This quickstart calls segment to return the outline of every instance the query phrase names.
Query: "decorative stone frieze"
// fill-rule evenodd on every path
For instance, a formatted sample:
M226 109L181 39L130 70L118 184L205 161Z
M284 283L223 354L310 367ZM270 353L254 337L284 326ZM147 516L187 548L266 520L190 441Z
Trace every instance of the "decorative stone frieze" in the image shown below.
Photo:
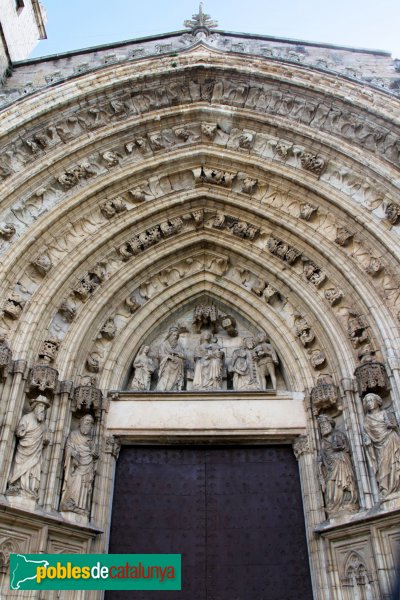
M88 179L97 175L97 171L93 164L86 161L76 166L69 169L57 177L57 181L64 190L67 191L79 184L81 180Z
M281 240L271 235L267 243L267 247L270 252L282 260L288 262L291 266L301 255L301 251L300 251Z
M318 176L320 176L323 171L325 166L325 162L323 158L319 156L313 155L309 153L303 153L300 159L303 169L309 171Z
M354 234L346 228L344 227L338 227L336 237L334 242L340 246L347 246L351 241L354 236Z
M127 206L122 198L116 197L111 200L107 200L99 205L102 213L107 219L111 219L115 216L127 210Z
M103 263L97 263L94 268L87 273L77 284L74 289L75 295L76 293L82 302L86 302L99 286L107 277L106 263L102 262Z
M306 221L308 221L312 220L315 215L316 215L318 211L318 207L312 205L308 203L306 203L301 205L300 214L300 218Z
M313 262L306 259L304 263L303 272L305 278L312 283L318 288L326 280L326 276L322 269Z

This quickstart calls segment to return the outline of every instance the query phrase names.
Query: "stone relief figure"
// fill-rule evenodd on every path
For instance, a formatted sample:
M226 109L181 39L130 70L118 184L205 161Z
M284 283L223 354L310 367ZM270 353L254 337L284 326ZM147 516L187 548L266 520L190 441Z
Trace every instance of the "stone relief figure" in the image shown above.
M364 442L366 447L369 460L375 473L380 492L382 499L391 495L400 493L400 442L399 427L394 413L388 411L382 408L382 400L379 395L372 393L367 393L363 400L364 409L366 412L364 423Z
M71 432L67 440L65 451L64 474L64 482L60 506L60 510L64 512L72 512L82 515L88 515L90 510L90 504L92 489L95 473L96 460L98 459L98 454L94 447L93 433L94 418L90 415L85 415L80 420L79 425L79 429Z
M322 414L318 418L318 422L321 435L321 448L319 456L319 477L321 485L325 498L325 502L327 513L331 516L341 512L353 512L357 510L358 504L358 497L354 472L350 455L347 436L342 432L335 429L336 422L328 415Z
M46 411L50 404L48 400L45 396L39 395L31 404L32 410L21 418L16 429L16 436L18 440L17 448L8 482L8 488L6 493L9 495L16 495L37 500L39 492L43 447L48 444L50 440L45 422L46 418Z
M266 380L269 375L271 381L272 389L276 389L276 378L275 367L278 363L278 358L275 349L269 341L265 333L262 332L257 334L255 342L256 344L254 350L256 365L258 385L261 390L267 389Z
M179 330L175 327L171 327L165 339L161 344L159 350L159 358L158 381L156 389L159 391L182 391L184 383L184 363L185 357L183 347L179 341Z
M261 389L258 382L257 362L254 350L255 346L254 339L249 337L244 339L241 347L233 351L232 359L233 383L233 389L237 391L256 391Z
M155 361L148 355L150 350L149 346L145 345L140 348L140 349L133 363L135 373L130 386L130 389L140 391L146 391L150 390L151 378L152 373L155 371L156 367Z
M222 389L222 371L223 367L224 353L216 338L209 332L204 332L200 338L200 344L196 348L194 352L195 368L193 382L193 389L197 390Z

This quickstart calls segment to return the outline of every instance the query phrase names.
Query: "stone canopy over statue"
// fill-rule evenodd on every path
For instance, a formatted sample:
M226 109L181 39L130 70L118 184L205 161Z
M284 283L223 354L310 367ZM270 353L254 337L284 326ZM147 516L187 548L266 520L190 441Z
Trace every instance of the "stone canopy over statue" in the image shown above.
M154 340L141 346L133 361L133 373L129 385L130 390L144 392L153 390L162 392L234 390L238 392L272 390L277 390L277 368L279 361L276 351L265 332L259 330L255 331L241 323L237 317L219 309L213 304L201 304L196 306L190 315L175 324L163 328Z

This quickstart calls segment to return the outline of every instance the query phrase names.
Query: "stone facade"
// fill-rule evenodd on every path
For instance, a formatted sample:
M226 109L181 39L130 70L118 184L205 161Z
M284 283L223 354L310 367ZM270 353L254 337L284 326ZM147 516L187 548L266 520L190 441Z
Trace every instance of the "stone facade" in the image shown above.
M45 23L47 19L45 10L41 3L37 0L3 0L1 8L0 23L0 80L9 67L16 61L21 61L27 58L40 39L46 39Z
M290 442L299 462L311 570L315 600L388 597L400 538L399 449L400 368L399 343L399 191L400 137L397 63L386 54L224 33L202 14L187 22L187 31L18 65L0 92L2 105L0 127L0 251L2 258L0 338L0 508L1 595L6 598L22 597L8 590L7 556L12 552L107 552L113 477L120 442ZM20 444L25 436L24 452L34 457L34 488L27 489ZM75 492L83 479L86 485L83 502ZM30 89L23 86L28 68L33 79Z

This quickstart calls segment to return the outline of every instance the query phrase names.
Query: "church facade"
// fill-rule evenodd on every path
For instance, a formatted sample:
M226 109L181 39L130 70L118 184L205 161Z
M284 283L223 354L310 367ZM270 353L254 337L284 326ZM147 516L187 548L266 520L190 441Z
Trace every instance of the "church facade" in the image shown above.
M399 264L400 66L387 53L224 32L200 9L183 31L16 63L0 90L0 235L2 303L0 330L0 581L2 598L101 598L99 592L23 592L10 590L9 556L13 553L102 553L118 551L118 520L122 495L136 488L139 477L128 476L132 450L137 464L158 461L150 452L212 447L225 452L224 461L235 465L235 454L254 447L253 462L274 462L274 486L284 499L285 485L299 476L299 498L294 504L302 513L309 590L304 589L304 600L390 599L400 547L400 432ZM253 532L270 509L268 481L261 475L256 477L264 504L254 508ZM281 600L271 591L237 594L238 600ZM297 460L296 469L285 475L287 449ZM280 565L279 578L284 582L291 563L288 555ZM281 519L290 528L290 505L284 505ZM194 600L226 597L206 591ZM239 491L230 478L230 500ZM173 459L161 458L160 474ZM249 484L248 507L257 493Z

